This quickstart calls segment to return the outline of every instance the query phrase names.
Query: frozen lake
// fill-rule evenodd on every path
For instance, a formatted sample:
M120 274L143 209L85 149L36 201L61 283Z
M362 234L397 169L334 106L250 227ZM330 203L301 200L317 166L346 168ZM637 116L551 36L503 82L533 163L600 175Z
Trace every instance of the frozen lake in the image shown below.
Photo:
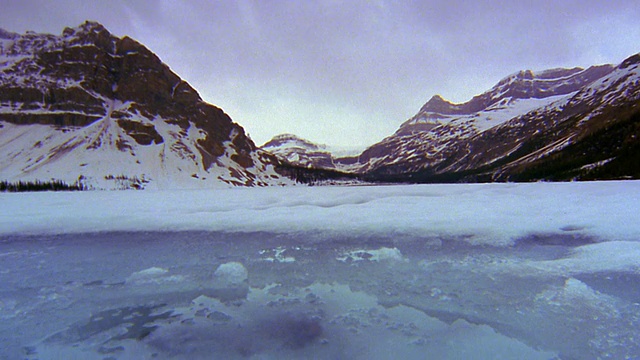
M640 181L619 182L349 187L299 187L225 190L0 194L0 359L272 359L295 358L338 359L619 359L640 357Z

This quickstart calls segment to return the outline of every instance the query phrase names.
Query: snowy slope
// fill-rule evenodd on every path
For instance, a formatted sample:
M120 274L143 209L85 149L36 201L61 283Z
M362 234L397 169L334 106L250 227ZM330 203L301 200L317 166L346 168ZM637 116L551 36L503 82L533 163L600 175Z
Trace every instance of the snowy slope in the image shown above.
M262 177L267 178L262 183L259 179L255 184L270 184L279 179L278 183L286 184L291 183L275 172L273 165L262 165L259 151L251 155L252 160L261 167L237 170L238 166L230 157L235 154L231 141L226 144L227 150L215 160L215 165L206 170L202 167L202 160L199 155L197 141L202 135L193 124L189 127L191 134L183 135L183 129L157 119L153 122L158 134L166 140L159 144L139 145L111 118L103 118L83 128L62 131L57 126L34 124L29 126L0 122L0 150L5 156L0 163L0 173L8 182L58 179L70 184L78 182L91 189L168 188L208 188L213 186L244 185ZM148 119L141 118L134 120L142 123L149 123Z
M485 131L491 128L499 125L520 115L525 114L535 109L541 108L570 96L575 93L564 94L551 96L543 98L528 98L524 99L516 98L504 98L497 102L480 111L465 115L443 114L438 114L436 122L423 120L429 115L423 113L419 116L415 117L404 123L398 132L402 133L411 132L416 125L426 124L443 125L448 123L449 126L464 129L469 129L469 132L463 132L459 134L463 137L467 137L473 134ZM431 117L435 117L433 113L431 113Z
M444 153L460 143L470 138L529 112L566 99L570 94L566 95L556 95L541 99L504 99L483 110L469 114L455 115L430 113L427 120L423 117L415 117L403 124L395 134L370 147L360 157L361 164L356 165L355 169L360 172L374 171L380 167L396 164L403 164L403 171L410 172L424 167L426 163L433 165L437 164L445 159Z
M0 37L0 180L12 182L61 180L71 184L77 182L89 188L104 189L143 188L195 188L215 186L289 184L290 180L279 175L274 169L278 162L272 155L257 149L241 127L233 122L221 109L203 102L197 92L170 70L156 55L132 39L115 37L99 24L88 22L76 28L66 28L61 36L30 33L20 35L3 31Z

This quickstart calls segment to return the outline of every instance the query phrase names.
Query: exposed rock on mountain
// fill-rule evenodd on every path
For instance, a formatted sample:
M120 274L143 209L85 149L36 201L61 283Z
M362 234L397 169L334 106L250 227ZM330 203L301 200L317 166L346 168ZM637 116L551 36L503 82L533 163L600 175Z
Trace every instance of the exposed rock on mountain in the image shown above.
M232 121L221 109L204 102L193 88L174 73L151 51L129 37L116 38L97 22L87 22L76 28L66 28L60 36L31 33L22 35L0 31L0 175L0 179L10 181L59 179L72 182L78 179L90 187L102 188L151 187L208 187L222 183L238 185L264 185L289 181L273 170L278 161L272 155L258 149L240 126Z
M553 69L535 73L531 70L521 71L504 78L490 90L473 98L468 102L461 104L453 104L436 95L421 108L418 114L411 119L414 122L431 114L462 115L476 113L487 109L492 106L501 102L505 103L514 99L541 99L559 95L564 95L579 90L587 84L607 74L612 70L613 66L609 65L591 67L585 70L581 68L563 69Z

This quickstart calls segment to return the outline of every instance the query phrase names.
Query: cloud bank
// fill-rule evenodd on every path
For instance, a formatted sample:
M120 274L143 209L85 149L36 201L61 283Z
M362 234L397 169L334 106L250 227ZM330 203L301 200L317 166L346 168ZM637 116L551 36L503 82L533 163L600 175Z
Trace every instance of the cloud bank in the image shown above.
M637 25L640 9L635 1L446 1L258 1L172 1L166 0L112 1L70 0L58 2L30 0L11 1L3 5L0 22L6 30L18 32L29 30L59 34L65 26L76 26L88 19L99 21L117 36L129 35L146 45L182 77L196 88L205 100L221 107L246 129L256 143L261 144L277 133L291 132L317 142L343 146L368 146L395 131L398 125L413 115L432 95L439 94L455 102L463 102L491 87L504 76L523 69L540 70L555 67L568 67L620 62L626 57L640 51L640 29Z

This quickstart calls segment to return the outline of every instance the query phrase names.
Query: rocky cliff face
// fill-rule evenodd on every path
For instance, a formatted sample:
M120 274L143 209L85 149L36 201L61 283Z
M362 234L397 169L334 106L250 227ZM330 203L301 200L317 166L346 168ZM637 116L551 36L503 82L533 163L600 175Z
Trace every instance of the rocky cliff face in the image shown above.
M0 176L3 180L60 178L67 181L79 178L95 187L120 187L129 180L110 186L108 178L137 179L138 186L191 187L211 186L221 182L237 185L264 185L285 180L274 171L275 157L256 148L239 125L235 123L220 109L204 102L193 88L181 79L151 51L129 37L117 38L98 23L87 22L76 28L66 28L61 36L31 33L21 35L4 31L0 33Z

